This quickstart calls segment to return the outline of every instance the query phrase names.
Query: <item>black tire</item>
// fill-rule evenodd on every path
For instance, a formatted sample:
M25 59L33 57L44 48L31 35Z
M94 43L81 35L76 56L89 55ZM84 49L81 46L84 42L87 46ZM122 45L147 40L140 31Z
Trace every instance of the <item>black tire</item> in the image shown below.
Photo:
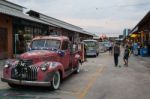
M78 65L75 71L76 74L80 73L81 68L81 64L78 60Z
M99 53L97 53L97 56L99 56Z
M96 58L98 56L96 55L98 54L92 56Z
M56 90L60 87L61 77L60 72L59 71L55 72L55 74L53 76L51 83L50 89L52 90Z
M7 84L12 88L18 88L20 86L15 84L10 83Z

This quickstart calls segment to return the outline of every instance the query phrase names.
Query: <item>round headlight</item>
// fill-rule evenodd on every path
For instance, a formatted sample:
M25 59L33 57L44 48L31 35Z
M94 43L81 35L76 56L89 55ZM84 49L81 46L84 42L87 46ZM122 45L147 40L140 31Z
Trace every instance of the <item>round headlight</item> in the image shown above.
M49 65L48 63L44 63L43 65L42 63L41 69L42 71L46 71L48 69Z
M5 64L4 67L7 68L9 67L9 64Z
M41 67L42 72L43 71L46 71L48 69L46 68L48 67L45 66Z

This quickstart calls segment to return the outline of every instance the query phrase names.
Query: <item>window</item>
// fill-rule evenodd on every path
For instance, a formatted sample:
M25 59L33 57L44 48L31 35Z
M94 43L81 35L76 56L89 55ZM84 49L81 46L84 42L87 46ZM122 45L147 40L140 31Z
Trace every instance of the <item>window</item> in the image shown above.
M62 45L62 50L67 50L68 48L69 42L68 41L64 41Z

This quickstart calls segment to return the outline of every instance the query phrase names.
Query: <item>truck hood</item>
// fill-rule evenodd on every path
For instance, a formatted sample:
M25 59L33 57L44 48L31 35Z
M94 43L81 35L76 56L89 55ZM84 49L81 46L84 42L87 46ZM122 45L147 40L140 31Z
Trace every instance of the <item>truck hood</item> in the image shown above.
M20 59L27 60L32 60L33 62L38 61L43 61L48 58L53 56L53 57L57 55L57 52L53 51L45 50L34 50L27 52L20 55Z

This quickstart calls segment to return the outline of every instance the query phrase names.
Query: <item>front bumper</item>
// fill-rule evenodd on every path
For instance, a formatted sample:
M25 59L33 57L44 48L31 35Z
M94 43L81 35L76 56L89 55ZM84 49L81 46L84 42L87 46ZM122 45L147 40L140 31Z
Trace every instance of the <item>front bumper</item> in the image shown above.
M1 78L1 81L9 83L18 85L22 85L35 86L50 86L52 84L50 82L46 82L36 81L29 81L21 80L11 79Z
M95 56L97 54L94 52L87 52L86 55L89 56Z

